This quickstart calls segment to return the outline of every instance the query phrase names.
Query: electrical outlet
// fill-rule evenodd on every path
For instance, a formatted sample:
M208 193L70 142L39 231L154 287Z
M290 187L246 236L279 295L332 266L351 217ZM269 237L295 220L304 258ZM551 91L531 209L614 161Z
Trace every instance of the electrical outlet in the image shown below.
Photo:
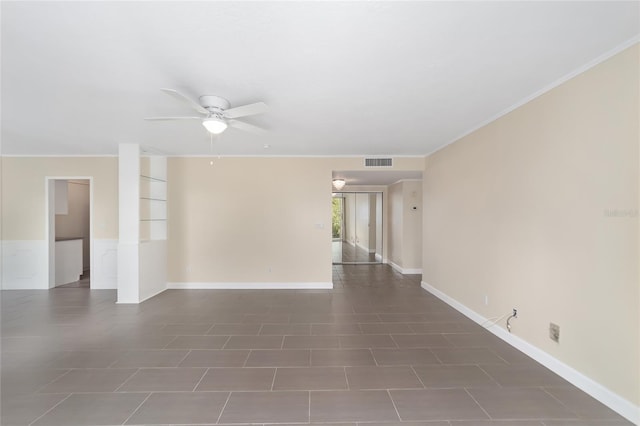
M559 325L552 323L550 323L549 328L549 335L550 339L554 341L559 343L560 331Z

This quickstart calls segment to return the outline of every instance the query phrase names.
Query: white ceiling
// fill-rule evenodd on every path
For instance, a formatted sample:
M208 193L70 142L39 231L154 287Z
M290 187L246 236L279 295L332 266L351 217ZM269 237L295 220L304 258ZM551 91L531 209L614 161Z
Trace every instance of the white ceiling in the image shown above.
M212 145L216 155L424 155L448 143L548 85L639 35L639 2L155 2L2 2L1 7L2 154L77 155L116 154L119 142L136 142L172 154L210 154L208 133L197 121L171 122L144 122L143 116L192 115L190 110L158 90L165 87L181 90L190 95L215 94L228 98L234 106L262 100L272 107L269 113L246 120L271 130L266 136L255 136L230 129Z

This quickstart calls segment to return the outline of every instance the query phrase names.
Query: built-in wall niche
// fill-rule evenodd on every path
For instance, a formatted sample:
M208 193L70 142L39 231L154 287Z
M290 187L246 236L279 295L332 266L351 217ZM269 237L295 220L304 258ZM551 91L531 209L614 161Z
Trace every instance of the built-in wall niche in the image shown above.
M140 241L155 240L166 240L167 208L167 184L166 161L166 157L148 156L142 156L140 159L140 193L139 197L140 205L139 211L140 215Z
M165 290L167 285L166 273L167 255L167 208L167 171L166 156L142 155L139 144L120 144L118 168L119 180L119 234L117 258L118 275L117 280L117 303L139 303Z

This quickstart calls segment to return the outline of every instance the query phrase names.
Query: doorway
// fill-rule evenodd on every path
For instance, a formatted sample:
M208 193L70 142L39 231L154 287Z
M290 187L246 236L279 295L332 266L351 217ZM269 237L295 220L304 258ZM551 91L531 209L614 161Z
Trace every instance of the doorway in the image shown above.
M382 192L341 192L332 194L332 264L376 264L382 262L382 240L383 232L382 203Z
M47 219L49 288L62 287L91 288L92 245L92 177L46 177L46 209Z

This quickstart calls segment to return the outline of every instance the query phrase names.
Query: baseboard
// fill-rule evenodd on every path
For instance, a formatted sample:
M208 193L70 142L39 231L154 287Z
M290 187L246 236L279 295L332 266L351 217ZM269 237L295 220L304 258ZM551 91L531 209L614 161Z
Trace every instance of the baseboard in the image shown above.
M370 251L369 247L363 246L362 244L358 243L356 243L356 247L359 248L364 251L368 253L370 253Z
M640 407L627 400L566 364L519 337L512 334L499 326L486 329L504 341L540 363L622 416L636 424L640 424ZM479 324L485 323L488 319L481 315L422 280L421 287L475 322Z
M223 282L170 282L166 284L168 289L231 289L242 290L249 289L253 290L268 289L333 289L333 282L235 282L231 282L227 283Z
M389 261L390 266L395 270L403 274L422 274L422 269L420 268L403 268L400 266L391 261Z
M154 293L142 299L141 299L139 303L141 303L154 297L162 293L168 289L166 288L162 288Z

